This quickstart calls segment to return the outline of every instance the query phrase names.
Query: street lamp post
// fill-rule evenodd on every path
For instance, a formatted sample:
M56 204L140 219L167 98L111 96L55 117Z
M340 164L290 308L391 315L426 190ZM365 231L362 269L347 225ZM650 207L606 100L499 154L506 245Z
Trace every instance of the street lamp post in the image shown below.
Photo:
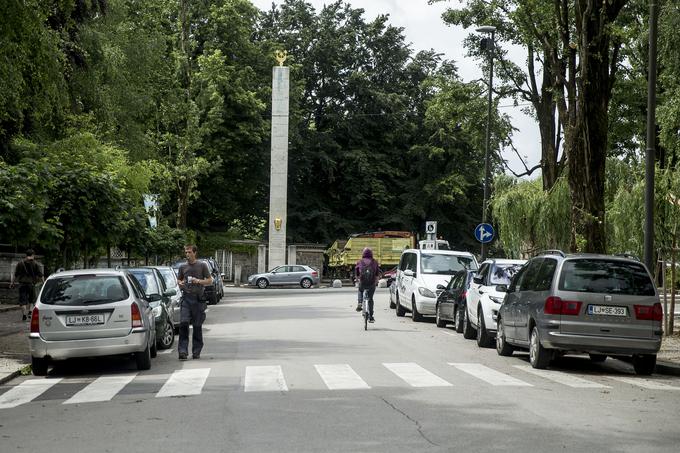
M645 215L644 238L644 262L650 272L654 273L654 195L656 122L655 118L656 100L657 58L657 35L658 13L656 0L649 0L649 40L648 63L648 89L646 155L645 190Z
M489 61L488 105L485 150L485 171L484 188L482 218L482 223L487 223L487 214L490 195L490 145L491 129L492 107L493 71L493 57L495 42L495 35L496 27L492 26L483 26L476 29L477 33L490 33L490 38L484 38L482 42L484 49L487 53ZM488 243L481 243L481 258L483 262L486 259Z

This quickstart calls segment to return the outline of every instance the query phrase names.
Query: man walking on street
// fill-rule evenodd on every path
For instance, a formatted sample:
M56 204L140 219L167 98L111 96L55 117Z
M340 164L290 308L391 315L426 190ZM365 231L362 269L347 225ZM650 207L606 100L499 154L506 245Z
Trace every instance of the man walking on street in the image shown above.
M31 311L31 305L35 303L36 299L35 285L39 282L43 282L44 279L41 265L34 260L34 251L31 249L27 249L25 258L16 265L14 272L11 278L10 288L14 288L15 282L19 282L19 302L22 312L22 320L26 321Z
M202 324L205 319L206 304L203 297L204 287L213 283L207 263L197 260L197 246L188 244L184 249L187 262L179 268L178 281L183 294L180 310L179 342L178 346L179 360L187 360L188 356L189 334L189 324L193 326L192 343L192 359L199 359L203 345Z

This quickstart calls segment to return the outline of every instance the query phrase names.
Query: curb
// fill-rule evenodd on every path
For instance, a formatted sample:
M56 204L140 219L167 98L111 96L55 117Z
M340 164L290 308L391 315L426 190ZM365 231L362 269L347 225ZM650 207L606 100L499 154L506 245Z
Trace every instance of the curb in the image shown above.
M21 375L22 370L24 367L21 368L1 378L0 379L0 385L4 384Z
M656 368L655 372L659 374L672 375L676 376L680 376L680 364L675 363L671 362L661 361L657 361Z
M15 305L1 306L0 304L0 313L9 311L21 309L19 305Z

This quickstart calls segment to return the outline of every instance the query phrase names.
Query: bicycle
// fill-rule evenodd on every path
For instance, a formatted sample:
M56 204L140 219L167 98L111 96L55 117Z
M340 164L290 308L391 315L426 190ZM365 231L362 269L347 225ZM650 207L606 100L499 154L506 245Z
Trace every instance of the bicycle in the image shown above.
M369 299L368 290L363 290L362 309L362 316L364 320L364 329L367 330L367 328L370 316L369 313Z

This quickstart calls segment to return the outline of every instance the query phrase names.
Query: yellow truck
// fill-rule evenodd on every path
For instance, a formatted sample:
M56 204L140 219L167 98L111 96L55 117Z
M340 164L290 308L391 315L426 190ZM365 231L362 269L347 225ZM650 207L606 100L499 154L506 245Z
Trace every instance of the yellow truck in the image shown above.
M352 278L355 264L361 258L364 248L368 247L372 249L374 258L379 262L384 272L397 265L398 265L402 250L415 247L415 234L405 231L377 231L372 232L353 234L346 240L337 239L326 252L328 259L329 276L336 278Z

